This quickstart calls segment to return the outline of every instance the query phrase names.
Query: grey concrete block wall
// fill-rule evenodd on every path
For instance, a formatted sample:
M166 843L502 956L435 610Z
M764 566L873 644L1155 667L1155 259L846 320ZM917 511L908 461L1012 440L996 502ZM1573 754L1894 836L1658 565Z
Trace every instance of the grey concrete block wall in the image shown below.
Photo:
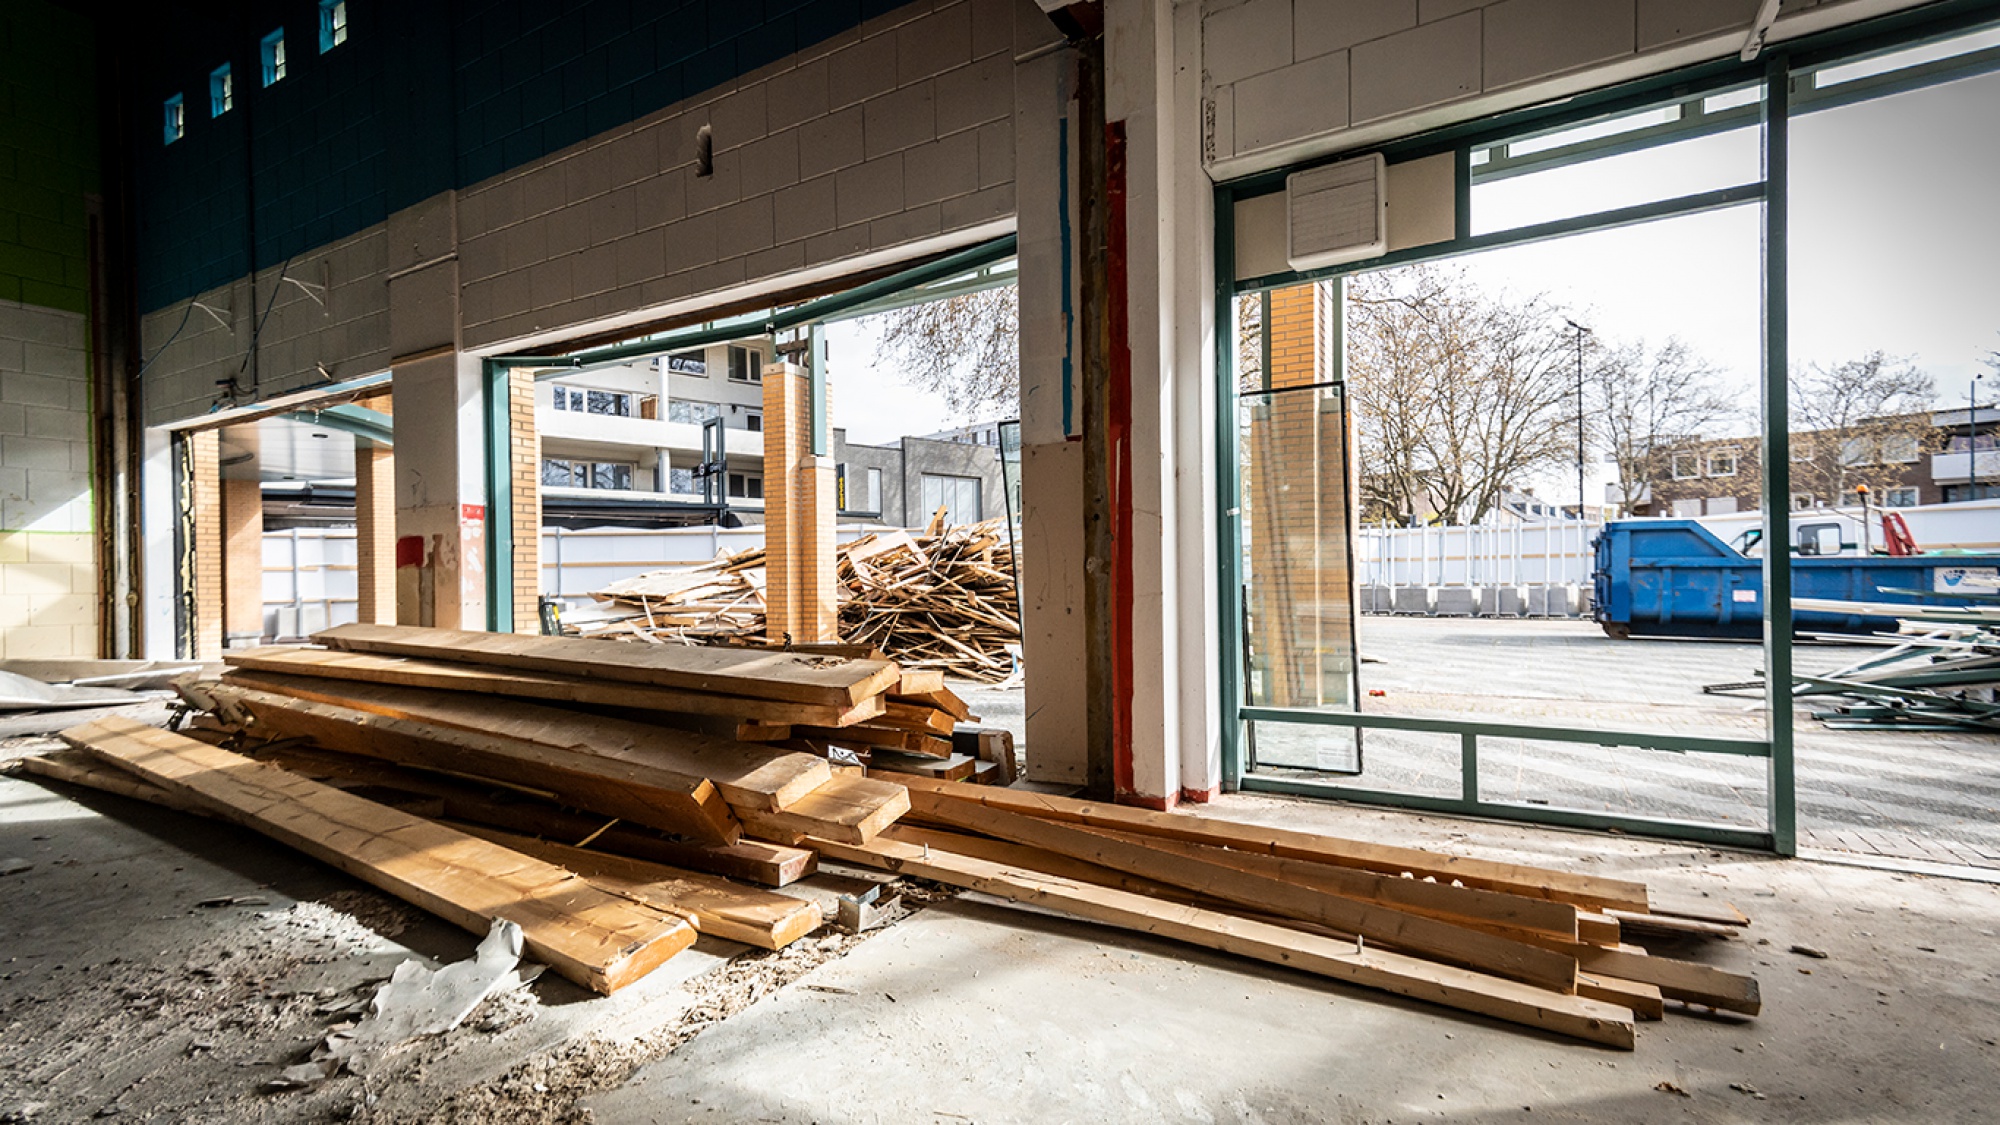
M1008 0L958 0L954 3L909 6L705 94L469 189L459 196L465 346L472 348L543 333L924 239L1013 214L1012 175L982 164L982 132L1011 126L1014 28ZM696 135L710 129L714 173L696 174ZM532 280L525 290L513 275L525 267Z
M96 580L91 472L90 391L85 319L81 314L0 300L0 658L88 657L96 655Z
M643 321L651 310L698 303L703 296L808 270L838 271L841 261L1008 221L1014 215L1013 56L1048 37L1046 22L1025 0L942 0L909 4L718 87L447 196L394 214L386 223L293 259L286 275L311 287L325 304L269 269L197 296L221 318L181 301L142 318L146 420L154 426L198 417L220 406L218 382L246 372L254 337L260 399L387 369L395 355L411 353L402 325L437 336L437 309L391 321L418 271L451 315L449 344L471 351ZM713 144L713 172L696 175L697 133L706 126Z
M1616 66L1622 79L1734 54L1759 9L1759 0L1202 0L1204 92L1209 123L1203 151L1225 177L1292 158L1342 150L1342 134L1357 133L1356 143L1372 143L1400 131L1431 127L1558 93L1550 82ZM1819 9L1846 7L1857 13L1914 5L1921 0L1787 0L1774 38L1808 10L1823 24Z

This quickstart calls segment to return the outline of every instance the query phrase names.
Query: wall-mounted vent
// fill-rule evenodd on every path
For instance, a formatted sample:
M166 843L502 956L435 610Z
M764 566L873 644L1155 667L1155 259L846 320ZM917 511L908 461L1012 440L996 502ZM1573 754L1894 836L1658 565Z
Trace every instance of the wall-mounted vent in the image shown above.
M1378 154L1291 174L1287 179L1288 263L1294 270L1310 270L1362 260L1386 253L1387 243L1385 160Z

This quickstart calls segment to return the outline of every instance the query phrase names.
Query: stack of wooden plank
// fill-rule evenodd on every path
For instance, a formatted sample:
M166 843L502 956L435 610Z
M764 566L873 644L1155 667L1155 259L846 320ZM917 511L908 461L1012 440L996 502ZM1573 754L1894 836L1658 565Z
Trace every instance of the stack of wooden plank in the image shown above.
M938 519L922 534L894 531L865 536L837 547L840 634L845 642L877 649L906 669L934 669L982 682L998 682L1014 671L1012 648L1020 643L1013 555L1003 520L945 528ZM761 641L765 620L763 550L754 549L724 556L700 567L655 571L612 584L592 594L607 608L568 622L565 629L578 635L749 644Z
M1629 932L1726 935L1749 921L1727 905L1662 907L1643 884L1034 793L912 778L910 816L866 845L807 839L825 857L935 881L1629 1050L1635 1043L1634 1021L1663 1018L1669 1001L1753 1016L1761 1006L1755 980L1698 963L1653 956L1626 941Z
M232 654L222 679L182 681L181 694L201 711L186 737L131 723L86 725L64 736L87 759L57 757L33 766L45 773L246 823L483 934L492 917L515 917L553 966L590 987L610 991L686 944L698 929L776 949L820 924L817 907L717 876L783 886L812 869L815 855L794 842L809 836L865 846L909 807L904 787L793 749L736 740L728 735L744 721L810 725L836 731L917 703L889 703L904 674L889 661L813 654L625 645L611 642L373 626L343 626L314 638L327 647L256 649ZM609 900L617 902L615 934L600 927ZM644 931L651 954L622 954Z

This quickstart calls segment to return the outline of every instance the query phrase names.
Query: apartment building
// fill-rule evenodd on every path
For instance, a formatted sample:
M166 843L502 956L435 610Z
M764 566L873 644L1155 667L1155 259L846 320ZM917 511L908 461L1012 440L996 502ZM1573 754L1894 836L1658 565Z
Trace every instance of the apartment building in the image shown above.
M768 344L755 340L730 343L543 381L536 386L536 418L541 440L539 473L546 521L580 526L610 521L665 526L760 521L763 509L762 372L771 359Z

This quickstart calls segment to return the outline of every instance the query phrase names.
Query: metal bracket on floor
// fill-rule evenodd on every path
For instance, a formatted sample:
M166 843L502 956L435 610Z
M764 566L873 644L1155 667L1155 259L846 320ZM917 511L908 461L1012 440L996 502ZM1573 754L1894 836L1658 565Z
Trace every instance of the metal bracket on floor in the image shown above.
M888 911L898 902L898 896L883 897L884 886L879 884L858 895L839 895L836 923L843 931L858 934L877 927L886 921Z

